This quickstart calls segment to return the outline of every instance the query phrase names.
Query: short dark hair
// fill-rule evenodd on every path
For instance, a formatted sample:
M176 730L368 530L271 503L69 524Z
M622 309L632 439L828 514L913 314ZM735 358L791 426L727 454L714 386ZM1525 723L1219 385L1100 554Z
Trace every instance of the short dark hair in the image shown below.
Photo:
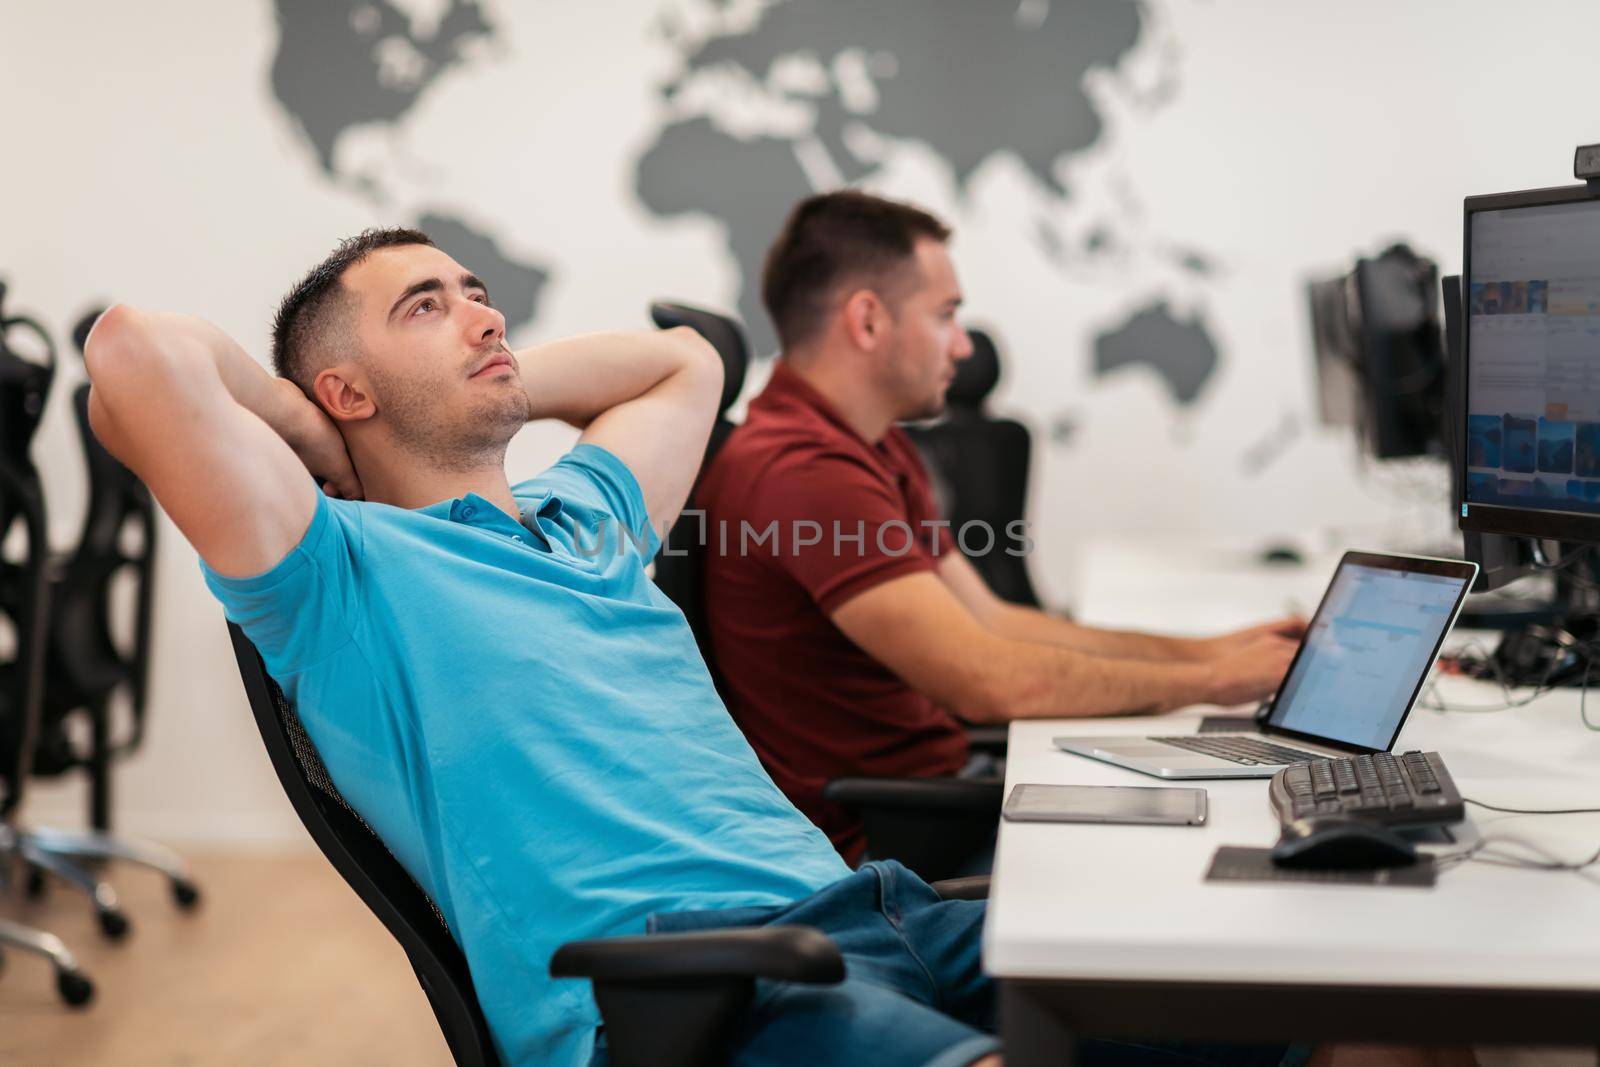
M821 325L826 302L840 283L851 278L871 279L911 258L918 238L947 242L952 232L943 221L916 207L854 190L843 190L810 197L795 205L765 258L761 296L785 349L808 340Z
M340 242L333 252L301 279L280 302L272 329L272 359L275 373L298 384L308 395L315 372L321 370L319 356L348 330L346 299L349 294L340 286L343 273L378 249L407 245L435 245L425 233L408 227L370 228Z

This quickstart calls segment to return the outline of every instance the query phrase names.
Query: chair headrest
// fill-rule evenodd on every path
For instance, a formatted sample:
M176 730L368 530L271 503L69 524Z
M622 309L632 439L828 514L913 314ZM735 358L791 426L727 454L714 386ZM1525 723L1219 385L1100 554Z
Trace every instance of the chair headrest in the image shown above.
M650 306L651 319L661 330L687 325L700 333L718 352L724 366L724 384L717 415L722 418L737 399L742 389L749 361L748 345L742 326L733 318L690 305L657 301Z
M101 307L95 307L86 312L79 320L72 330L73 340L80 354L84 353L89 335L98 319L108 309Z
M971 356L957 364L956 374L946 394L947 405L952 408L978 409L998 383L1000 375L999 359L995 343L985 331L972 329L967 332L974 349Z

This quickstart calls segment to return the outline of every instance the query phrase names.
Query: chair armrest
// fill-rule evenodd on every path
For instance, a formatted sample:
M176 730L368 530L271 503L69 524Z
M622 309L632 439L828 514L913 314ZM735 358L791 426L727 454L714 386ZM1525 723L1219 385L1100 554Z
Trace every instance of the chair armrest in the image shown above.
M894 778L852 777L835 779L825 784L822 793L824 799L853 808L868 807L982 813L991 812L998 816L1003 797L1004 782L997 778Z
M754 977L822 984L838 983L845 977L844 963L835 943L815 927L794 925L608 938L571 942L561 946L551 959L550 974L557 978L586 978L599 982L628 982L683 978L718 977Z
M986 900L990 894L991 875L979 875L947 879L931 883L931 888L944 900Z
M1005 725L983 726L969 726L964 727L970 750L986 752L996 755L1005 755L1008 749L1009 727Z

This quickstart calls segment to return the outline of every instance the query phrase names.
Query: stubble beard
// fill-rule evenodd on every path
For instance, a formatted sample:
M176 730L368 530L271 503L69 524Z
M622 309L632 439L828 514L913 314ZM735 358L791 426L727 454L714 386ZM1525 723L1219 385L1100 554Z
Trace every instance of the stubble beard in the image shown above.
M531 418L531 402L519 383L507 381L494 392L479 398L454 426L440 415L440 387L435 383L401 380L375 368L369 368L375 395L396 445L436 470L464 472L503 462L510 439Z

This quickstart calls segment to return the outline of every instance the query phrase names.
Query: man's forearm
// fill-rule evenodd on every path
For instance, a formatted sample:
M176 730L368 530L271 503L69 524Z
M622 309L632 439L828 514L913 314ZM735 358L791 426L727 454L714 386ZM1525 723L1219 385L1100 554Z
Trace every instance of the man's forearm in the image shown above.
M1006 650L986 658L982 668L987 696L983 707L970 709L966 716L981 721L1005 721L1022 718L1095 716L1160 712L1206 700L1215 681L1208 665L1186 662L1162 663L1105 657L1070 648L1006 641Z
M516 353L533 418L557 418L582 429L603 412L639 397L681 373L690 372L703 365L711 346L692 331L681 328L668 331L612 332L582 335L522 350Z
M153 312L118 306L108 311L97 326L84 355L93 390L100 395L97 402L113 413L122 402L138 402L139 394L148 389L206 389L211 373L236 403L257 415L284 438L293 439L305 417L308 402L297 390L287 391L286 383L274 378L219 327L194 316Z
M1007 605L989 621L990 628L998 634L1016 640L1056 645L1102 656L1158 662L1177 662L1203 659L1200 641L1131 631L1117 631L1084 626L1021 605Z

